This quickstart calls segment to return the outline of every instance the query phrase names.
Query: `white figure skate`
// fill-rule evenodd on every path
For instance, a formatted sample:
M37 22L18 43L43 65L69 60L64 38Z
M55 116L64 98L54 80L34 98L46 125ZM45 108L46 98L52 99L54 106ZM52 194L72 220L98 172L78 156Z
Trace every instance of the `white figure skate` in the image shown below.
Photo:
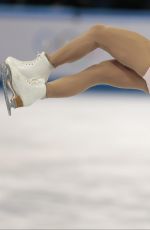
M34 103L36 100L44 98L46 95L46 89L45 80L43 79L28 79L17 70L16 67L12 66L11 67L5 63L4 63L0 65L0 72L2 80L3 87L6 104L9 116L10 114L11 116L11 109L30 105ZM13 97L9 98L9 91L11 92L12 96Z
M43 53L37 55L37 56L34 60L30 61L21 61L17 59L12 57L8 57L5 61L5 63L11 67L12 66L16 68L19 73L20 73L28 79L37 79L42 78L47 82L49 77L52 72L53 68L54 69L53 65L49 62L46 56L45 52L41 52Z
M30 61L21 61L16 59L12 57L8 57L2 65L0 65L0 73L1 75L4 92L5 99L8 111L8 114L11 115L11 108L17 108L22 106L26 106L31 104L37 99L41 97L41 96L37 94L40 93L43 95L43 91L44 93L46 87L44 83L48 81L49 76L54 68L53 66L48 60L45 53L43 51L42 53L37 55L37 56L34 60ZM11 100L9 97L9 91L10 91L12 95L12 96ZM33 94L32 96L31 88L32 88Z

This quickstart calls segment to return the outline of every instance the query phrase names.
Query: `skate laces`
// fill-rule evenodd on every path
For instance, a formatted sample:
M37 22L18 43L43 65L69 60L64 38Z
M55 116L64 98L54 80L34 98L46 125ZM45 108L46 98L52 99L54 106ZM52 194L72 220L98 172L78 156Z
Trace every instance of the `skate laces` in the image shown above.
M38 79L27 79L27 83L32 86L33 86L45 83L44 79L40 78Z
M42 59L42 57L41 53L37 53L37 55L35 59L31 61L25 62L26 67L27 66L31 66L35 65L38 61Z
M41 53L37 52L37 55L35 61L36 61L42 58L41 55Z

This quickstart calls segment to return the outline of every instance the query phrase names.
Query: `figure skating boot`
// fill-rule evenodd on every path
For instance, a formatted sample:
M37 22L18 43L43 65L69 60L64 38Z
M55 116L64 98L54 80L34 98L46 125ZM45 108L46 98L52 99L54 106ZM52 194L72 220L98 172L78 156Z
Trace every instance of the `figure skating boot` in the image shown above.
M37 55L37 56L34 60L30 61L23 61L17 60L17 59L12 57L8 57L5 61L5 62L11 69L11 66L15 66L15 67L18 71L18 72L24 76L28 79L37 79L42 78L47 82L49 77L52 72L52 71L54 68L52 64L48 61L48 58L47 58L45 53L43 51L42 53Z
M20 73L16 67L11 65L11 67L5 63L0 65L0 72L2 80L3 87L6 104L8 110L8 114L11 115L11 109L21 107L28 106L34 103L36 100L44 98L46 95L46 90L45 79L41 78L37 79L29 79L25 76ZM9 97L9 90L12 95L12 97Z

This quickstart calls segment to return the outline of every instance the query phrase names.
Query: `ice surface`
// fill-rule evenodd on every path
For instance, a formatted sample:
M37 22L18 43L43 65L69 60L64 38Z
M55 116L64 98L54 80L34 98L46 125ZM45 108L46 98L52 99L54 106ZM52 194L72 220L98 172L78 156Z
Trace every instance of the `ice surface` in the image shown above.
M150 228L150 137L149 133L150 127L149 123L150 113L150 98L145 96L93 95L83 95L64 99L51 99L43 100L30 107L21 109L14 111L12 118L8 117L6 109L1 96L0 118L0 208L0 228L3 229L9 228L20 229L26 228L31 229L43 229L96 228L100 229L113 228L130 228L134 229L139 228L146 229Z

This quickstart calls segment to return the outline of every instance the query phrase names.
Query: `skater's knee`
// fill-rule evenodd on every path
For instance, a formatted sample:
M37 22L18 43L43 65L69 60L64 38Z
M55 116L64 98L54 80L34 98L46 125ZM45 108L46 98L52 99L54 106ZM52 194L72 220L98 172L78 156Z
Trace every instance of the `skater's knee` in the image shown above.
M117 64L116 62L118 62L114 59L115 60L111 59L113 60L107 60L102 62L98 64L101 68L108 68L109 66L109 68Z
M105 32L108 26L104 24L97 24L93 25L89 30L89 33L94 40L97 40L99 37L101 35Z
M89 30L88 33L90 38L92 38L92 39L95 43L95 44L98 48L99 41L102 37L106 30L108 26L103 24L97 24L93 25Z
M109 67L113 66L115 64L115 60L105 60L107 61L103 61L99 63L93 65L88 68L88 69L93 70L107 69Z
M104 24L97 24L93 25L90 29L90 32L95 34L100 31L105 29L106 25Z

